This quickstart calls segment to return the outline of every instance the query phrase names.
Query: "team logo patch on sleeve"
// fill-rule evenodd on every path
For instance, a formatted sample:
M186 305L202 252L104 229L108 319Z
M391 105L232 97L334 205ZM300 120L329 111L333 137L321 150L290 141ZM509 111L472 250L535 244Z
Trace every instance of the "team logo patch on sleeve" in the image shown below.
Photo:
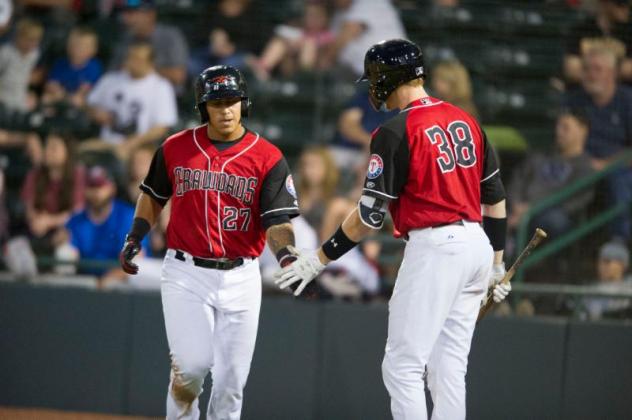
M371 154L368 167L367 176L370 179L374 179L378 177L382 174L384 167L383 161L380 156L376 154Z
M288 175L286 179L285 185L286 189L292 197L297 198L297 195L292 176Z

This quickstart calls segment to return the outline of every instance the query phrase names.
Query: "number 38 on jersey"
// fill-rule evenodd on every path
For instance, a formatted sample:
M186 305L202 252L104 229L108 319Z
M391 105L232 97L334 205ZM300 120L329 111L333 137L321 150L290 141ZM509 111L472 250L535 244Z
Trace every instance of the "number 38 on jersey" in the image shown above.
M429 138L430 142L438 148L440 154L436 160L443 174L454 170L456 165L466 168L470 167L476 164L475 146L469 125L463 121L453 121L447 127L447 131L437 125L431 127L425 130L425 134Z

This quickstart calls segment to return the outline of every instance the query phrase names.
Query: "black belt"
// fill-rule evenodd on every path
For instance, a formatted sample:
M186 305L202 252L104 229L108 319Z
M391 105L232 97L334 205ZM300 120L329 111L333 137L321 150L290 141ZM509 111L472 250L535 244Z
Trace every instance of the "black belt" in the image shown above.
M464 226L464 221L462 220L458 220L458 221L446 223L444 223L432 226L432 228L436 228L453 225L457 225Z
M244 259L240 257L234 260L223 260L209 259L197 257L192 257L193 262L195 266L211 269L225 270L229 270L240 266L244 263ZM181 261L186 261L185 256L183 251L177 250L175 252L175 258Z

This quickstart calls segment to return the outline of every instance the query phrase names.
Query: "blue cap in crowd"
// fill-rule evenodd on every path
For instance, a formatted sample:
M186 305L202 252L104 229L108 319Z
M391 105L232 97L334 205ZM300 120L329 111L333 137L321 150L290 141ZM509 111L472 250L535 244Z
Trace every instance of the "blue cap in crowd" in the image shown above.
M611 241L606 243L600 248L599 255L599 259L605 259L609 260L620 261L627 267L629 262L629 252L627 248L624 244L619 241Z

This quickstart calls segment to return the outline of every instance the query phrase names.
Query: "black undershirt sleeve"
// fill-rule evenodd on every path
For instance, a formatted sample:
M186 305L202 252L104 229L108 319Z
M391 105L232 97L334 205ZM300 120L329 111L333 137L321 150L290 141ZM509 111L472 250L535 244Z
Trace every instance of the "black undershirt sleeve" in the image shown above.
M483 160L483 172L481 180L481 203L491 205L495 204L506 198L506 195L503 183L500 176L500 172L497 158L494 149L488 141L484 131L483 133L483 145L484 149Z
M168 175L167 169L164 157L164 152L162 147L159 147L153 158L147 175L139 187L142 191L151 197L162 206L164 206L172 195L172 185Z
M410 153L406 136L405 131L397 132L389 127L381 127L371 139L369 165L364 185L363 194L375 197L379 199L388 200L397 199L408 178Z
M266 229L273 225L288 222L290 219L299 215L299 210L296 192L287 161L282 157L269 171L264 179L260 196L260 208L263 227Z

